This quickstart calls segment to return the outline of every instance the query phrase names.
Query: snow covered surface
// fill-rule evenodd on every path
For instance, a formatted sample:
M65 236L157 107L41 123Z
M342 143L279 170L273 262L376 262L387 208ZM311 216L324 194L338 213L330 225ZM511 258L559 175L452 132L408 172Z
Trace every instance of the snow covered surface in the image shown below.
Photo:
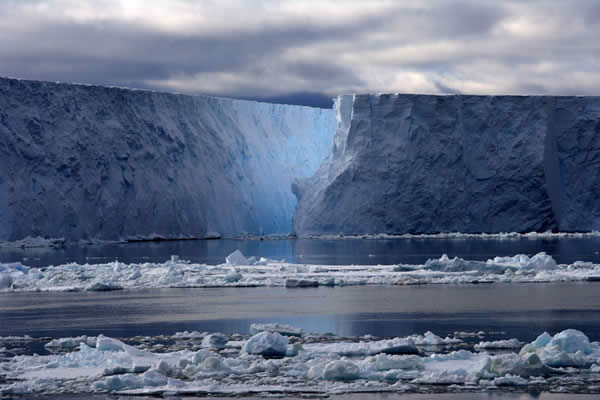
M405 338L346 338L312 333L290 338L264 331L253 336L222 335L227 341L222 348L207 349L197 344L210 334L196 332L169 336L128 339L131 344L101 335L95 338L63 338L56 342L70 343L64 350L46 355L21 355L0 359L0 394L17 396L35 393L85 393L108 392L124 394L220 395L260 394L269 396L277 393L320 394L372 392L484 391L506 387L513 391L521 387L533 390L558 390L576 392L598 392L600 388L594 384L600 377L600 344L589 341L583 332L567 330L551 336L547 332L520 350L492 353L482 350L476 351L471 344L456 338L442 338L430 332ZM385 352L384 343L413 343L410 351L391 354ZM159 352L152 346L161 342ZM70 344L78 341L78 348L73 348ZM267 347L278 352L264 351ZM439 343L433 347L429 342Z
M456 232L479 233L546 231L552 229L563 231L591 231L600 229L600 175L594 167L600 160L600 97L504 96L479 96L457 95L449 96L382 94L341 96L336 99L337 128L331 153L313 177L298 180L293 187L300 201L294 219L294 232L300 236L330 234L387 234Z
M312 176L331 148L335 126L335 116L332 110L114 88L0 78L0 240L19 240L31 235L77 241L81 239L100 239L104 240L236 236L246 234L288 234L297 200L290 189L293 179Z
M571 264L557 264L551 256L541 253L531 256L521 254L510 257L497 257L483 261L473 261L444 255L437 259L431 259L420 265L403 264L391 265L323 265L295 264L264 258L246 257L238 251L226 258L231 262L218 265L195 264L175 256L163 263L123 263L118 261L102 264L81 264L73 263L37 268L29 267L20 262L0 264L0 291L101 291L144 288L185 287L235 287L284 286L289 288L324 287L355 285L457 284L507 282L519 283L528 282L587 281L600 281L600 264L578 261ZM256 332L263 331L276 332L290 336L292 332L284 326L256 326ZM243 258L247 262L238 264Z

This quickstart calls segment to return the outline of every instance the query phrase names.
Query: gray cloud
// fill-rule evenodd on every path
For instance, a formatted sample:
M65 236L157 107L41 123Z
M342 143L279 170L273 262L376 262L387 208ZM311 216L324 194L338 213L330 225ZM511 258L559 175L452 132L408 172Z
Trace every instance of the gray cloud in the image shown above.
M69 81L126 86L320 105L328 105L328 98L338 93L375 92L597 94L600 89L600 71L596 65L600 50L600 8L596 1L567 2L556 0L494 2L459 0L434 0L421 7L410 1L336 2L235 0L193 3L180 0L167 3L156 0L144 2L145 7L127 8L117 0L78 2L67 0L6 1L0 4L0 75L36 79Z

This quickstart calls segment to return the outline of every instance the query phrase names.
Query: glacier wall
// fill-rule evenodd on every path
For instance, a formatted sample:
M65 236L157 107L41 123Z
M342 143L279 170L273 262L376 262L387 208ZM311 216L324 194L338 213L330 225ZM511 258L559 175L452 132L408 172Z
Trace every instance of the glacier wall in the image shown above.
M295 178L312 176L331 148L335 124L334 111L295 106L277 105L228 99L191 96L103 87L28 81L1 78L0 86L0 240L16 240L26 236L63 237L72 240L97 238L108 240L160 236L170 238L201 237L213 231L225 235L289 233L297 200L290 189Z
M294 220L294 230L297 235L328 234L477 232L580 231L600 230L600 97L506 96L450 96L382 94L339 96L335 103L337 126L332 151L313 177L296 181L293 188L299 200Z

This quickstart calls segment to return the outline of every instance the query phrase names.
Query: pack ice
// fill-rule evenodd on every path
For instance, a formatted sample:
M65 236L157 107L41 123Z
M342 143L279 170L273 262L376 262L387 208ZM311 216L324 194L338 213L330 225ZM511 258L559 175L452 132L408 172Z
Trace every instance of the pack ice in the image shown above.
M55 339L45 346L53 352L48 355L21 355L0 359L0 396L62 393L113 393L129 395L225 395L260 394L266 396L285 393L321 395L355 392L466 392L494 390L503 387L524 390L599 393L600 346L580 331L570 329L551 335L545 332L532 342L523 346L515 339L475 344L453 337L442 338L431 332L407 337L379 338L369 335L361 337L340 337L333 334L303 333L298 336L284 336L265 325L262 331L251 336L188 332L167 336L137 338L130 343L104 336ZM0 343L9 347L20 338L0 338ZM209 344L215 335L221 338L217 347ZM35 338L22 338L34 343ZM293 326L284 329L298 331Z
M600 229L600 174L597 166L600 161L600 97L592 97L428 95L381 94L339 96L335 102L337 128L331 153L312 178L298 180L293 187L300 200L294 219L294 229L297 235L464 232L479 233L547 231L591 231Z
M237 250L223 264L213 265L191 263L176 256L163 263L130 263L115 262L100 264L81 264L73 263L37 268L27 266L21 263L0 263L0 292L29 291L102 291L145 288L186 287L274 287L305 288L359 285L463 284L503 282L509 283L584 281L600 281L600 264L578 261L571 264L557 264L551 256L542 252L530 257L522 254L511 257L497 257L483 261L474 261L445 255L436 259L429 259L425 264L367 265L326 265L298 264L263 258L247 257ZM280 327L278 333L293 336L302 333ZM255 325L256 332L262 329Z
M288 234L291 230L291 222L296 203L291 187L293 179L312 175L329 152L335 127L335 116L331 110L215 98L93 86L40 82L0 78L0 240L17 240L29 236L50 238L115 240L131 238L163 237L168 238L201 237L208 235L238 236L244 234Z

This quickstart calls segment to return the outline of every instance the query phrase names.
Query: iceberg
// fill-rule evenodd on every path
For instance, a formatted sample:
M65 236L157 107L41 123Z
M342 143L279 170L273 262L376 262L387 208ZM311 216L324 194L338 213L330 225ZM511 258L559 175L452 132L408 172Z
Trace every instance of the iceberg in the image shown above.
M332 150L317 172L311 178L295 180L294 191L299 199L294 221L294 232L299 236L331 234L382 234L481 233L566 231L592 231L600 229L600 174L592 166L600 160L600 97L428 95L394 94L340 95L335 102L337 125Z
M254 335L244 344L243 351L249 354L268 356L283 356L286 354L288 346L288 338L276 332L263 331Z
M291 187L293 179L311 176L325 158L333 140L335 117L332 110L118 88L0 78L0 240L19 240L27 237L60 238L71 242L84 239L109 240L226 237L247 235L289 234L296 203Z

